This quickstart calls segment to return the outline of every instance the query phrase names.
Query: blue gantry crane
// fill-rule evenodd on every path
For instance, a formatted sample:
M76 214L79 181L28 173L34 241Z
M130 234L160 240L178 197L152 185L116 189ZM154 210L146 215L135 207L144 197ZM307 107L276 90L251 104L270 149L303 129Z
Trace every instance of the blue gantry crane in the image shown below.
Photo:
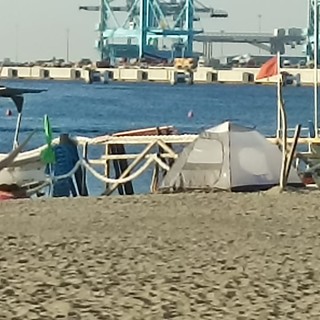
M89 11L95 11L100 12L100 21L97 27L99 33L99 37L96 46L100 53L101 60L112 59L116 57L128 57L164 59L176 57L192 57L193 53L193 40L194 36L203 32L202 29L195 30L194 21L199 21L201 14L205 13L212 18L224 18L228 16L226 11L213 9L204 5L198 0L126 0L126 3L122 5L114 5L115 1L109 0L101 0L100 5L94 6L80 6L79 9ZM172 43L170 48L159 48L159 39L170 39ZM126 16L121 23L118 15L119 12L125 12Z
M319 14L320 0L309 0L308 9L309 14L308 21L307 38L306 49L306 53L309 60L313 60L314 58L314 50L315 52L314 43L314 38L315 30L316 32L315 25L317 28L317 33L319 36ZM314 13L315 3L315 1L317 1L318 12L318 16L316 17ZM320 58L319 51L319 45L318 48L318 59Z

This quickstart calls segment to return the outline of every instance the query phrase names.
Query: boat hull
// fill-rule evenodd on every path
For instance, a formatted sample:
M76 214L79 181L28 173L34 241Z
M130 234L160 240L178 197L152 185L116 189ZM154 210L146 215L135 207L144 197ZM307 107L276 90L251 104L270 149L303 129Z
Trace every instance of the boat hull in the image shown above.
M19 154L9 167L7 167L0 171L0 185L16 185L22 188L27 187L31 187L43 182L46 180L46 175L45 170L46 166L42 163L41 158L41 148L25 152ZM8 154L0 154L0 160L5 158Z

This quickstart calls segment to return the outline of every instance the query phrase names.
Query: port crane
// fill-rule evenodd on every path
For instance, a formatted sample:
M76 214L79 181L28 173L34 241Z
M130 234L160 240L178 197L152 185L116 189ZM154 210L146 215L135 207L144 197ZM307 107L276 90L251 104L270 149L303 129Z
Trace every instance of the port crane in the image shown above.
M194 36L203 32L203 29L195 29L194 22L200 21L200 15L207 14L211 18L228 18L227 11L214 9L203 4L198 0L127 0L123 5L115 5L113 0L101 0L100 5L83 5L79 7L79 10L91 11L100 13L100 21L97 28L99 36L96 46L100 53L101 60L109 59L120 56L125 56L143 58L147 57L162 58L174 57L178 56L191 57L193 54L193 42ZM159 50L159 39L166 39L173 40L170 50ZM116 14L120 12L126 12L127 14L124 20L121 24ZM126 39L125 45L119 43L120 39Z

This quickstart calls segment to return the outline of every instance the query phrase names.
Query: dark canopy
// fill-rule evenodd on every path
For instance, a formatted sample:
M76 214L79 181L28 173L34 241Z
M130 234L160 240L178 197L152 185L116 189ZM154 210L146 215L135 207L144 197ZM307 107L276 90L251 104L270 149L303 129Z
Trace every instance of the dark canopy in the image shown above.
M31 89L15 88L11 88L3 86L0 86L0 97L8 98L12 99L19 113L22 111L23 103L24 101L23 94L32 93L40 93L48 90L42 89Z

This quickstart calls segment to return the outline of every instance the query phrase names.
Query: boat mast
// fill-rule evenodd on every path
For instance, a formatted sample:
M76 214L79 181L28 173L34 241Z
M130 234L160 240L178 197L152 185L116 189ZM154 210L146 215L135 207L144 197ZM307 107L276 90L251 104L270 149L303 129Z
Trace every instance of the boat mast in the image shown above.
M276 134L277 138L280 138L281 136L281 126L282 121L281 110L281 84L282 86L281 79L281 55L278 47L277 54L277 66L278 70L277 81L277 130Z

